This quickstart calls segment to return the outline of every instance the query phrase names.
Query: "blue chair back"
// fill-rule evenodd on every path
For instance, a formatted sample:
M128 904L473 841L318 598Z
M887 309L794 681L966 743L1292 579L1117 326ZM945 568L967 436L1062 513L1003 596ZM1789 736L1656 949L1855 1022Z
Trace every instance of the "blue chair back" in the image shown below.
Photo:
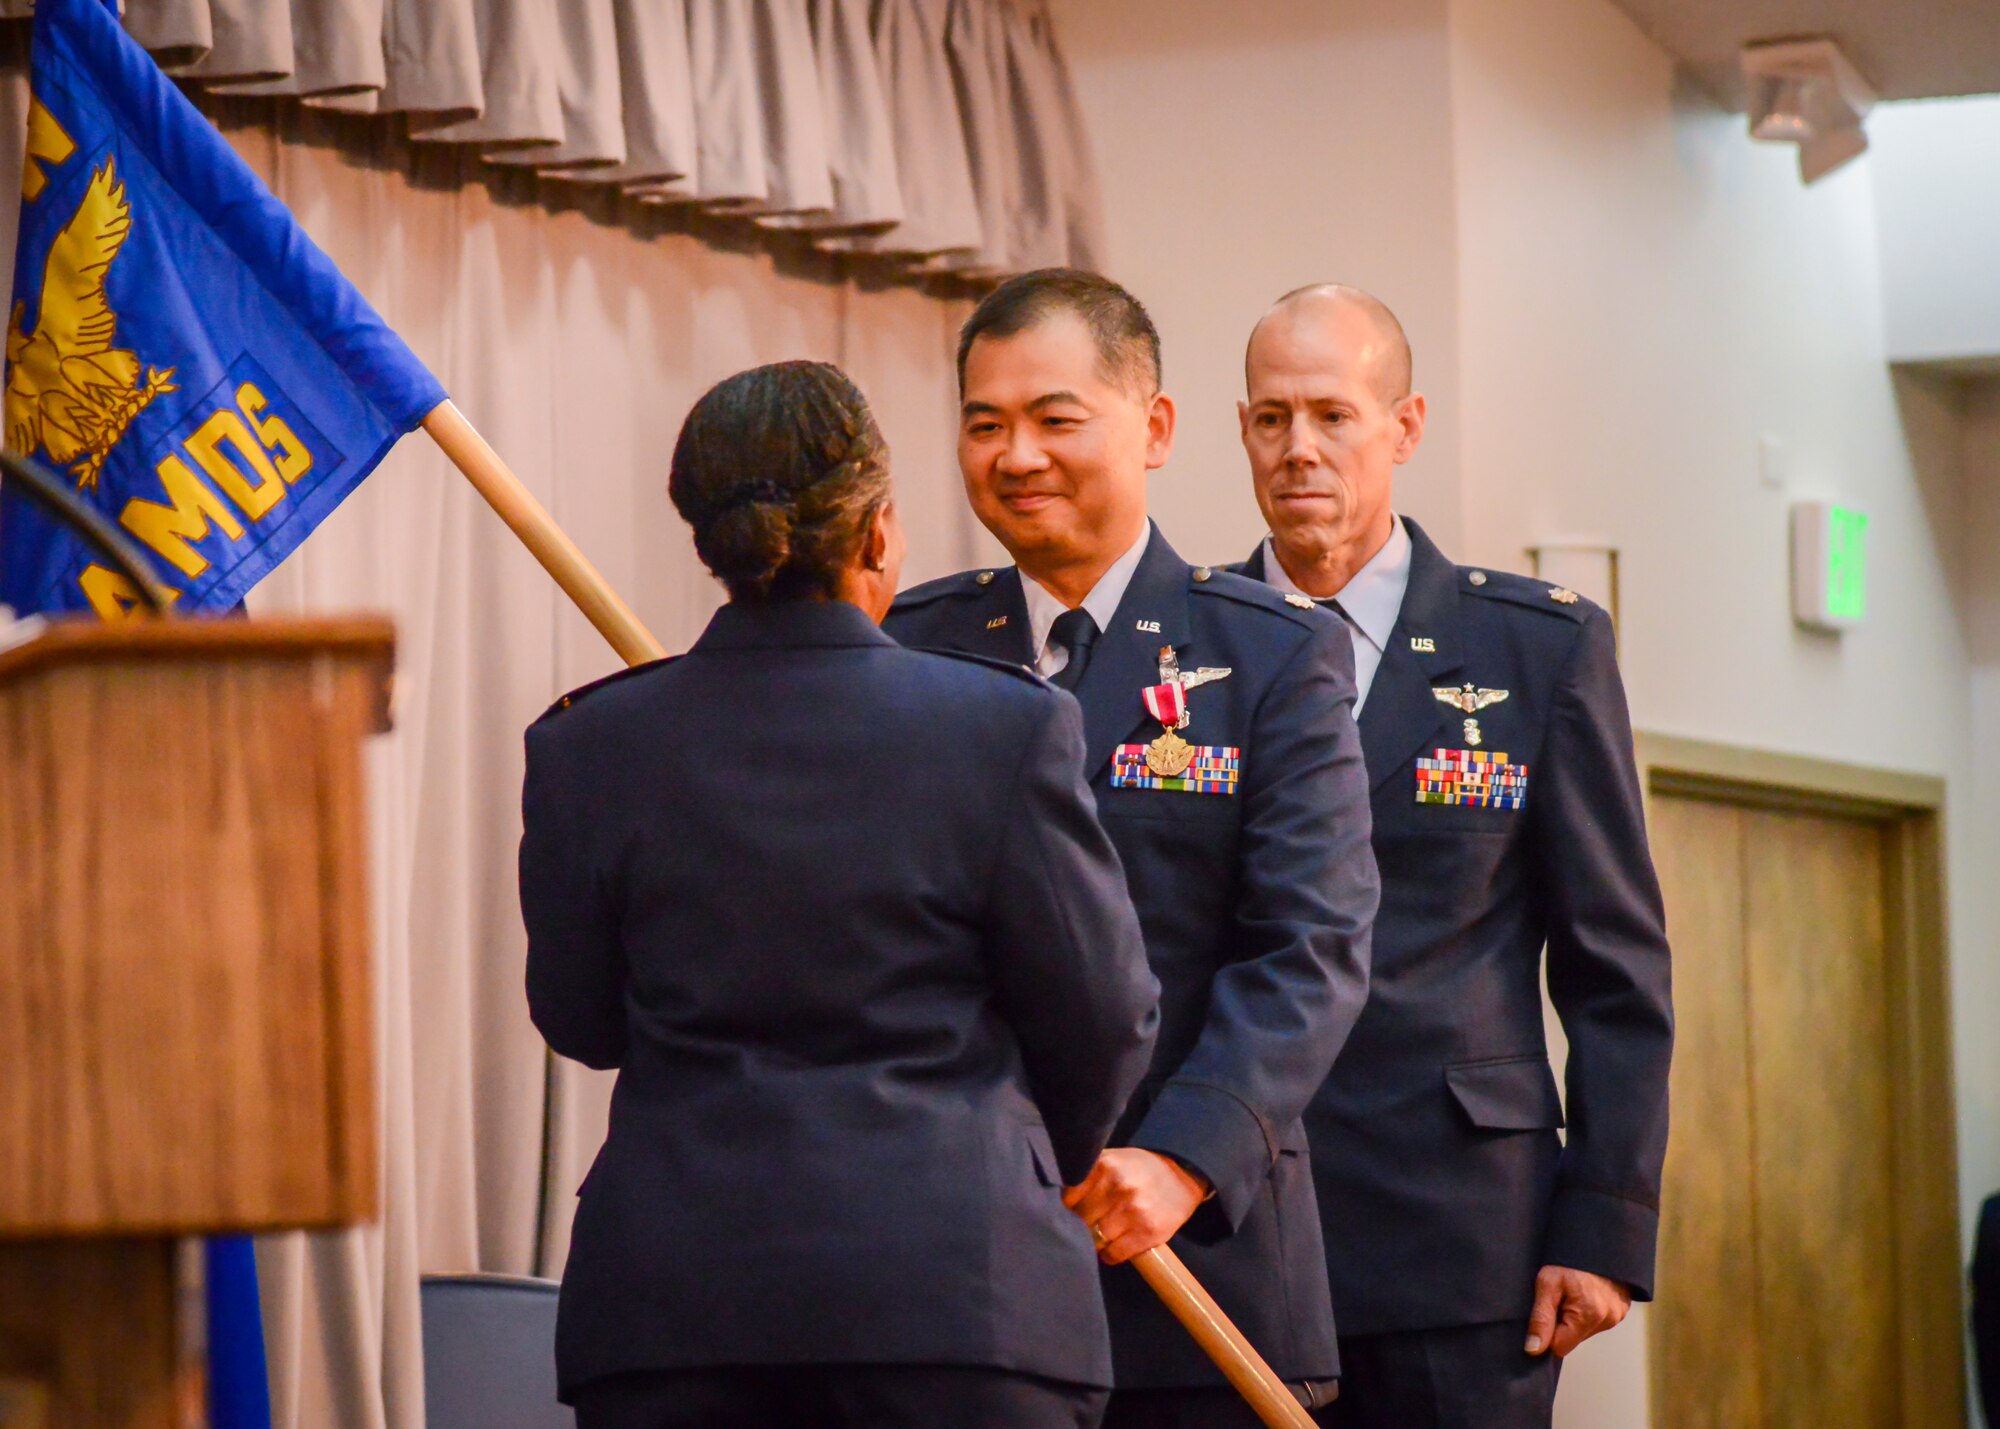
M421 1293L428 1429L574 1429L574 1413L557 1401L554 1350L558 1286L555 1281L499 1275L425 1276Z

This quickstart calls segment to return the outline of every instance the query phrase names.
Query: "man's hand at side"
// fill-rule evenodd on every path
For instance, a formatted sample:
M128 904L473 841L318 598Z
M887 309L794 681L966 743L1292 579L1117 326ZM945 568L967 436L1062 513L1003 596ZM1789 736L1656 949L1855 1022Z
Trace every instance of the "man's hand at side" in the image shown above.
M1209 1193L1207 1186L1173 1159L1137 1148L1117 1148L1104 1151L1082 1184L1064 1190L1064 1203L1090 1227L1103 1263L1115 1265L1171 1240Z
M1552 1265L1543 1267L1536 1278L1534 1303L1529 1322L1525 1350L1531 1357L1551 1349L1561 1359L1590 1337L1619 1324L1630 1310L1631 1292L1625 1285L1590 1272Z

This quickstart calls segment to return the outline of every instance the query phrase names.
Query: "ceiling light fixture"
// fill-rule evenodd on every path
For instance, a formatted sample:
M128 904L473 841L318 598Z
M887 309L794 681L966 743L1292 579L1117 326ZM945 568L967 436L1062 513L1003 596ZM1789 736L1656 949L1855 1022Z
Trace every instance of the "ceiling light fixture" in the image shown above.
M1767 78L1760 81L1757 107L1753 112L1751 132L1753 139L1769 142L1804 143L1812 137L1812 127L1805 114L1806 81L1796 78ZM1764 98L1762 91L1768 87L1769 99Z
M1747 88L1750 131L1754 139L1798 144L1801 178L1809 184L1865 151L1868 143L1861 122L1875 101L1874 91L1831 40L1818 38L1753 44L1745 47L1740 59Z

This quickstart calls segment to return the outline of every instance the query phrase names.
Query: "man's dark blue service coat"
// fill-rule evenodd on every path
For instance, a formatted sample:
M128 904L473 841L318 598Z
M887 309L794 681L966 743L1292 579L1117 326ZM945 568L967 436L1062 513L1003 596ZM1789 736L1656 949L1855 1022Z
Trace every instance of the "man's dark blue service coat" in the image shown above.
M1362 754L1352 719L1352 649L1342 624L1323 611L1295 608L1264 585L1183 562L1155 529L1109 628L1099 636L1075 693L1084 710L1086 770L1102 822L1119 852L1161 991L1161 1028L1150 1070L1112 1139L1179 1158L1213 1183L1216 1192L1174 1241L1190 1268L1284 1379L1318 1381L1338 1374L1333 1325L1301 1115L1347 1036L1368 992L1369 932L1377 897ZM900 642L1028 663L1034 656L1019 571L1008 569L955 575L905 592L884 625ZM1104 1274L1118 1388L1220 1385L1221 1375L1129 1266ZM1145 787L1132 750L1162 733L1141 695L1158 682L1161 647L1172 647L1182 672L1224 667L1229 674L1189 690L1185 742L1203 749L1226 792Z
M1358 722L1372 791L1374 849L1382 880L1369 1003L1306 1118L1341 1333L1366 1334L1526 1318L1539 1267L1556 1263L1624 1281L1641 1300L1652 1292L1672 1034L1668 952L1661 901L1647 846L1629 720L1608 615L1589 602L1530 578L1453 565L1413 522L1406 521L1413 547L1406 598ZM1567 1128L1543 1033L1542 964L1546 946L1548 991L1567 1035ZM1263 580L1262 550L1238 570Z

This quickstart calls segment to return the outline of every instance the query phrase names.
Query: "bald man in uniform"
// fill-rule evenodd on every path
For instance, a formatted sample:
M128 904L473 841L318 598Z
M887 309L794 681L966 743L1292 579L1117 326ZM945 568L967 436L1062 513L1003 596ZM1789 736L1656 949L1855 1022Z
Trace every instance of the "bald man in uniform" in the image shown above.
M1401 324L1377 298L1329 284L1288 293L1260 320L1248 344L1240 429L1269 536L1238 570L1285 592L1311 597L1343 618L1352 641L1382 900L1375 928L1372 996L1306 1120L1338 1326L1343 1391L1322 1422L1371 1429L1523 1429L1550 1424L1560 1359L1651 1294L1672 1032L1668 949L1609 616L1572 592L1492 569L1457 566L1391 504L1393 472L1419 448L1427 415ZM1547 986L1569 1042L1566 1109L1549 1064L1541 1009L1545 948Z

